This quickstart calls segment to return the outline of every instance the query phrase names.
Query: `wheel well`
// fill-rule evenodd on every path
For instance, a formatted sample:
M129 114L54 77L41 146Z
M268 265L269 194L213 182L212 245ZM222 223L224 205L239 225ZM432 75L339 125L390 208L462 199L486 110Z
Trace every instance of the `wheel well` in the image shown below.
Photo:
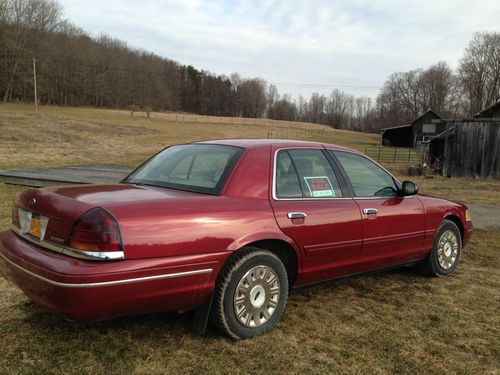
M461 235L461 239L463 243L463 241L465 232L464 227L462 222L457 216L453 215L450 215L445 217L445 220L447 220L451 221L456 224L459 229Z
M298 272L298 262L297 255L294 249L291 245L284 241L280 240L271 239L269 240L262 240L247 244L246 246L250 246L255 247L272 252L281 260L285 267L288 275L289 283L289 287L292 288L297 278Z

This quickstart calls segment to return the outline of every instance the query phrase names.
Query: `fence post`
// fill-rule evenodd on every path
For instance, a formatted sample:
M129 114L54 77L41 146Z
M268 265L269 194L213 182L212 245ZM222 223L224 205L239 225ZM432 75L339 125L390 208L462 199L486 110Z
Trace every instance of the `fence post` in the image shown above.
M394 148L394 153L393 162L395 162L396 158L396 152L397 148L395 146Z
M409 152L408 150L408 162L410 162L411 152L411 148L408 148Z
M378 157L377 161L380 162L381 147L380 145L379 148L378 153Z

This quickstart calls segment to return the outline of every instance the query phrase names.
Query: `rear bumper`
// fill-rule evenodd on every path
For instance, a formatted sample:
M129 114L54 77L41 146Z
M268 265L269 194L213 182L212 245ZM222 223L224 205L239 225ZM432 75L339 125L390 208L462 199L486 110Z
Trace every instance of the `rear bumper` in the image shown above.
M106 319L118 316L163 311L187 310L197 308L206 300L213 289L217 273L226 255L225 253L184 257L177 257L108 261L91 261L72 258L39 247L19 237L11 231L0 232L0 274L17 286L31 299L43 307L74 320L91 321Z

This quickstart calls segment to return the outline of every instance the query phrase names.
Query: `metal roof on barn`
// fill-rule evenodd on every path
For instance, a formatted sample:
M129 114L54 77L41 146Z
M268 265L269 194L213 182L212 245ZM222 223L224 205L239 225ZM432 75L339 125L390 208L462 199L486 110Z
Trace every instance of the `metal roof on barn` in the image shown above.
M417 123L421 120L428 117L433 117L436 119L442 119L442 117L432 110L429 110L414 120L411 124L412 125L416 124Z
M390 127L388 127L380 129L383 132L387 130L393 129L397 129L401 128L410 127L413 125L411 124L404 124L406 125L401 125Z
M498 97L496 102L472 116L472 118L500 118L500 97Z

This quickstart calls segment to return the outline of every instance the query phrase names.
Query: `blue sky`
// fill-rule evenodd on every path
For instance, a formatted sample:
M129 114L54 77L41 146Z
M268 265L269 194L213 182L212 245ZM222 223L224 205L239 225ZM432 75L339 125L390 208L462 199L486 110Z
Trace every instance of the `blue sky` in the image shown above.
M132 47L144 49L180 62L219 74L238 72L245 77L260 77L278 86L280 92L308 97L315 91L328 95L335 87L357 95L375 96L389 74L428 66L439 61L445 61L455 68L474 31L500 31L500 0L370 1L365 0L295 1L249 0L234 1L164 0L119 1L115 0L61 0L64 10L64 16L93 35L105 34L122 40Z

